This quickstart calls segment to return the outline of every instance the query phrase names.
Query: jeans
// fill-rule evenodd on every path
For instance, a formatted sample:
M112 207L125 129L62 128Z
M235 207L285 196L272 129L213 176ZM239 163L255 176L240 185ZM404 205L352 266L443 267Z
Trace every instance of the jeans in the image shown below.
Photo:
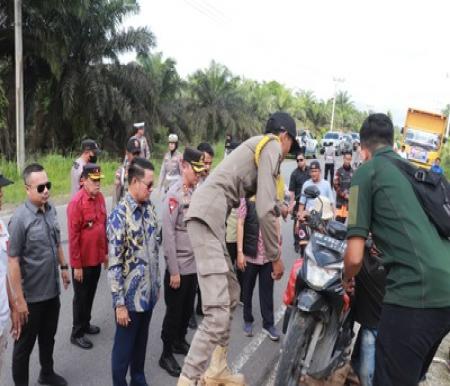
M426 373L442 340L450 330L450 307L425 309L411 308L388 304L384 304L378 330L378 334L376 342L376 356L374 382L374 386L416 386Z
M137 312L128 311L131 321L126 328L116 324L116 330L112 352L112 370L113 386L127 386L126 375L129 367L131 379L130 386L147 386L144 370L149 325L153 311Z
M377 334L377 329L374 329L361 327L359 331L355 346L354 352L352 356L352 366L360 378L361 386L372 386L375 368L375 345Z

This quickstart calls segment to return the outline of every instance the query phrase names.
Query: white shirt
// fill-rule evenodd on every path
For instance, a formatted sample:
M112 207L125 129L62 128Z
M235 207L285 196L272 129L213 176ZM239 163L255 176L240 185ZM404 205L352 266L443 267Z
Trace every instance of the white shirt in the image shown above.
M315 206L315 200L309 199L308 201L304 193L306 188L313 185L317 186L320 192L320 196L324 196L328 198L334 209L335 206L335 196L331 188L329 181L322 179L318 182L313 182L312 179L308 179L303 185L300 199L300 203L304 205L307 211L311 211Z
M6 286L7 268L8 259L7 250L7 243L9 236L7 228L0 219L0 336L7 326L9 318L9 306Z
M398 154L401 158L406 159L407 159L407 155L406 151L398 151Z

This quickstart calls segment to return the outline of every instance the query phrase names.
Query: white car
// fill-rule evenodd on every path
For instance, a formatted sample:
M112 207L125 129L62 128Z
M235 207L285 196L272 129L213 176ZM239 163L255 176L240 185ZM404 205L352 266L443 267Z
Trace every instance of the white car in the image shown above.
M301 130L296 138L299 144L300 148L300 152L304 154L305 156L306 157L311 156L312 158L316 158L317 151L318 147L318 142L314 137L309 130Z
M342 134L338 132L327 132L321 141L320 148L321 146L321 152L323 155L326 146L328 146L333 145L336 150L336 155L339 155L341 151Z

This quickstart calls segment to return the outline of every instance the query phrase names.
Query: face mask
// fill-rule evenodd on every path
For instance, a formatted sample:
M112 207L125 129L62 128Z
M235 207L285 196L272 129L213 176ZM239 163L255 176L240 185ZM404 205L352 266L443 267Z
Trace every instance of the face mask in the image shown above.
M97 161L97 155L91 155L89 159L89 163L94 163L94 165Z

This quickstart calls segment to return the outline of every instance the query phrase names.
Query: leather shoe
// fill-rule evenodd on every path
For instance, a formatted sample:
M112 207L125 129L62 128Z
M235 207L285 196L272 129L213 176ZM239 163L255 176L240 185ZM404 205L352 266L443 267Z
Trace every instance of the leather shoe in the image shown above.
M197 321L195 314L192 314L188 324L189 328L193 329L197 329L198 326Z
M190 346L186 341L187 340L180 340L182 341L177 341L172 344L172 352L176 354L178 354L187 355L189 350Z
M89 325L88 328L86 328L84 332L87 334L94 335L99 334L100 332L100 328L97 326L93 325Z
M172 353L163 353L160 358L159 360L159 364L161 368L165 369L171 376L175 377L179 377L180 373L181 373L181 369L178 363L174 357Z
M71 337L70 342L71 340L71 343L83 349L90 349L93 347L93 343L88 339L83 336L79 337Z
M42 385L57 386L67 386L68 384L66 380L61 376L53 372L53 373L46 375L40 374L38 379L38 383Z

